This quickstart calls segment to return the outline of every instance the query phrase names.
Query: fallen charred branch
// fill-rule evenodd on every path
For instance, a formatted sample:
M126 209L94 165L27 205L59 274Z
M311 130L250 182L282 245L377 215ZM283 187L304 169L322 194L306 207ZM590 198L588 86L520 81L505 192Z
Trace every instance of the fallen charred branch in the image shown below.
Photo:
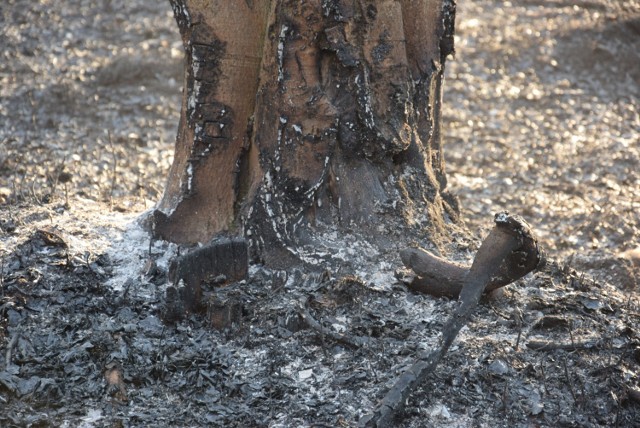
M478 251L472 265L464 277L459 295L460 303L453 315L445 324L435 351L421 355L411 367L402 373L394 385L378 405L374 412L361 419L359 425L363 427L382 427L391 426L394 418L402 409L413 390L425 380L446 353L462 327L466 324L486 287L498 277L513 276L516 271L522 276L526 274L524 265L529 259L523 256L514 256L514 254L527 254L530 248L536 248L536 263L529 263L530 268L527 272L531 271L540 264L540 258L536 242L527 223L518 216L510 216L506 211L495 215L495 225Z
M471 268L439 257L422 248L407 248L399 252L404 265L413 270L417 275L408 286L411 290L440 297L443 296L455 298L459 296L465 284ZM494 275L490 278L483 291L487 293L509 284L522 277L536 268L543 262L543 257L536 240L531 233L529 226L523 222L525 236L520 247L509 253L502 261L495 261L500 264Z

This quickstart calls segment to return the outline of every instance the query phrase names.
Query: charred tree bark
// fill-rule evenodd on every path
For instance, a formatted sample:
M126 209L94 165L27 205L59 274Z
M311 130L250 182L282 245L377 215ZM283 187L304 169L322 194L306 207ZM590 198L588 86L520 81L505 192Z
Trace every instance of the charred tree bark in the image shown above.
M298 258L297 248L327 230L349 230L381 243L388 242L385 227L391 225L422 234L427 230L434 235L445 233L446 216L457 216L454 200L447 194L440 131L440 108L445 58L453 51L454 0L270 0L222 1L170 0L186 51L182 110L173 164L163 197L154 215L154 235L178 243L204 242L221 235L244 235L251 243L252 255L272 265L284 265Z

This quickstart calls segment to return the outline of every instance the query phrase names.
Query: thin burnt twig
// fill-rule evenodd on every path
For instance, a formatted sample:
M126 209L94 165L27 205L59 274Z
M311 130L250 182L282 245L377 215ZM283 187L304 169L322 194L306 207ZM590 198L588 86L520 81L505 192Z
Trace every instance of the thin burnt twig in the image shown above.
M537 351L546 351L561 350L569 352L579 350L601 350L607 348L607 341L603 339L600 340L565 343L541 340L531 340L527 342L527 348Z
M109 198L111 209L113 209L113 198L116 185L117 181L117 159L115 147L112 140L111 133L108 129L107 131L108 141L111 152L113 164L112 167L111 185L109 194Z
M19 338L19 333L15 332L12 337L11 340L7 346L7 348L5 354L5 369L6 369L11 366L11 357L12 351L15 345L16 345Z
M567 384L569 388L571 395L574 401L574 403L577 403L577 399L576 395L574 391L573 383L568 371L567 360L566 362L566 358L567 357L563 358L563 366Z
M309 327L319 333L323 337L328 337L337 342L345 345L353 349L357 349L370 342L369 338L358 336L348 336L333 331L321 325L309 312L306 308L308 302L306 301L298 306L298 312L301 317Z

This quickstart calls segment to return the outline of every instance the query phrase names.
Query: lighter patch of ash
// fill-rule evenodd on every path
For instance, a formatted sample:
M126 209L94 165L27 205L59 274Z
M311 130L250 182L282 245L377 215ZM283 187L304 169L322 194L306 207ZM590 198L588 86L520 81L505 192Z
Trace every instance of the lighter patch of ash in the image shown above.
M395 277L395 265L386 259L375 246L362 238L351 234L338 233L336 229L332 229L327 226L328 230L318 235L318 239L313 244L299 247L297 251L297 256L306 263L316 266L353 266L352 273L358 276L369 287L376 290L390 290L393 284L399 282Z
M288 29L289 29L287 25L283 25L280 30L278 48L277 46L278 54L278 82L282 82L284 77L284 47L285 39Z
M193 187L193 163L191 162L190 161L187 167L187 179L188 177L187 184L187 192L191 192Z
M146 260L156 255L161 254L159 258L155 260L158 267L164 270L168 269L169 262L176 253L178 246L162 241L153 241L150 246L150 236L138 219L139 213L133 218L129 217L129 221L123 225L113 228L112 232L111 245L106 252L113 263L113 276L105 283L116 291L122 290L127 281L133 280L142 285L149 285L142 272L142 268ZM150 249L152 254L149 254Z

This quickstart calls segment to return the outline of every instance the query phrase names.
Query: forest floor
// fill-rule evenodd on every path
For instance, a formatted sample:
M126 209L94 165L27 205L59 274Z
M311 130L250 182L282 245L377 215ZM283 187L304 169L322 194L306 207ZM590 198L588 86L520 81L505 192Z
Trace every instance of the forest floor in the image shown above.
M220 291L221 299L244 302L239 323L220 333L198 317L167 324L162 320L168 260L176 253L175 245L150 241L136 220L159 199L170 163L179 114L182 48L169 4L135 0L70 0L65 2L6 0L0 10L0 426L132 427L137 426L352 426L374 406L418 353L431 349L455 302L410 293L393 275L402 263L390 256L380 262L384 269L353 274L272 271L252 265L248 279ZM412 396L396 426L477 427L640 426L640 296L637 282L640 262L640 202L640 2L608 0L458 0L456 57L448 62L444 101L445 153L450 188L460 197L464 223L479 238L456 256L467 260L490 226L494 213L505 209L525 217L550 257L548 267L508 286L500 295L484 300L439 367ZM308 313L332 330L368 338L363 345L350 347L317 333L301 320Z

